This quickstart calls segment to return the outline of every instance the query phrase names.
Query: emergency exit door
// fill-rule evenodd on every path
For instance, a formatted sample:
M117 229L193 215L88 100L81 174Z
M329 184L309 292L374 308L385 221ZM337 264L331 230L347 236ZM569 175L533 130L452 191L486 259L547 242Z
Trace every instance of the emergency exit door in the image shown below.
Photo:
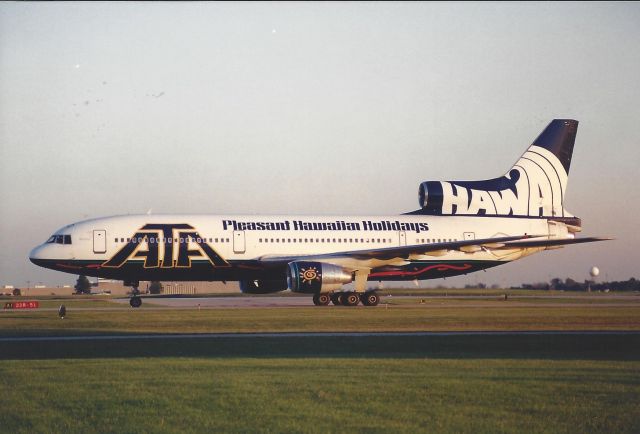
M246 249L245 235L245 231L234 231L233 234L233 245L234 253L245 253Z
M398 235L399 237L399 246L406 246L407 244L406 235L406 231L399 231Z
M106 253L106 230L93 230L93 249L94 253Z

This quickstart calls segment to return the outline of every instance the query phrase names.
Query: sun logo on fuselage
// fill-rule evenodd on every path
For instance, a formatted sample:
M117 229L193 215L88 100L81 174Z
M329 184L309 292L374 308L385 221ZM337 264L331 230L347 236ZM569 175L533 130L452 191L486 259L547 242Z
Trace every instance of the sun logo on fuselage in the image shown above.
M311 285L314 280L319 280L320 278L320 274L317 269L316 267L312 267L305 268L307 269L302 268L300 272L300 276L302 279L302 283L306 283L310 285Z

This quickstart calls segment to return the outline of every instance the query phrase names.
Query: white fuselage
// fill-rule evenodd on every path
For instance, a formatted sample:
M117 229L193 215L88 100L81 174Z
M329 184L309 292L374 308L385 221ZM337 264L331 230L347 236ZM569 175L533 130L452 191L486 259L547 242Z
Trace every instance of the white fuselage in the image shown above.
M252 264L246 276L252 279L263 262L268 268L278 263L278 258L311 257L339 252L363 251L410 245L425 245L463 240L491 238L527 234L538 236L548 236L550 225L545 218L480 217L403 215L399 216L264 216L248 215L228 216L206 215L127 215L88 220L63 227L51 237L70 235L70 244L48 242L34 249L29 256L34 260L44 260L62 267L49 267L73 273L125 279L133 278L131 264L138 264L143 272L150 273L160 281L165 275L167 280L181 276L189 281L188 269L196 262L210 263L212 270L211 274L194 273L193 280L229 280L242 278L242 270L236 270L231 276L223 270L235 264ZM371 280L375 280L377 267L407 265L407 259L420 262L473 261L507 262L540 250L536 249L484 250L472 252L450 250L402 258L358 260L358 264L372 268ZM332 263L354 267L352 257L332 259ZM212 257L205 245L210 246L217 256ZM430 275L411 278L434 278ZM407 280L402 275L398 280ZM394 277L388 273L385 278Z

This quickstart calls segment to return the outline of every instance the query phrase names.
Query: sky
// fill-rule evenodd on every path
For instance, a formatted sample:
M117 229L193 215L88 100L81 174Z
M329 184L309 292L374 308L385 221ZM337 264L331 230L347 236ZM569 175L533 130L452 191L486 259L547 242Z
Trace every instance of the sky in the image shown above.
M554 117L580 120L568 184L566 209L583 219L583 236L613 236L617 240L549 251L487 271L453 279L429 281L422 285L515 284L568 277L583 281L594 264L600 268L603 281L638 277L640 196L637 169L640 158L640 3L502 3L196 3L2 3L0 10L0 285L71 284L77 276L42 269L28 262L28 252L61 226L83 219L118 214L152 213L393 215L418 209L417 188L422 181L485 179L503 175Z

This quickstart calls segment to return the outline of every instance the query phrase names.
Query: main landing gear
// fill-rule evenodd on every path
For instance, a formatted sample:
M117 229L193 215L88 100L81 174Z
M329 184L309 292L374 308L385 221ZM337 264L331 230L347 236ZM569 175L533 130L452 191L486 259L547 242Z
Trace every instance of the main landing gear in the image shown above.
M131 307L134 308L139 308L142 304L142 300L140 296L139 297L140 292L138 288L139 286L139 281L137 281L129 282L125 281L123 286L131 286L132 288L132 297L131 297L129 302Z
M330 302L337 306L357 306L360 302L365 306L375 306L379 304L380 298L378 294L374 291L370 291L368 292L359 294L355 292L339 292L315 294L313 297L313 301L316 306L326 306Z

